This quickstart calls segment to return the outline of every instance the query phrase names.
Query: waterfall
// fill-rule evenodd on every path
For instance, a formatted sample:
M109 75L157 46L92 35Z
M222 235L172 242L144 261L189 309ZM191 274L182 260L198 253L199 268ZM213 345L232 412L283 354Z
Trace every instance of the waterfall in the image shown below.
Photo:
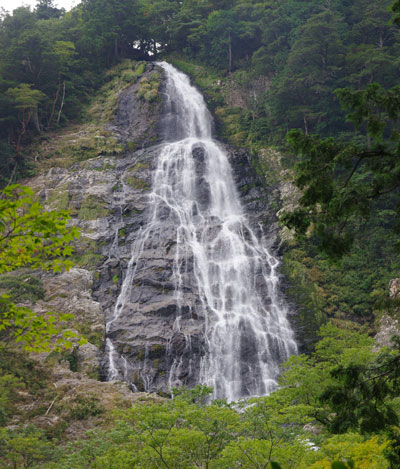
M173 291L176 313L171 335L180 331L189 281L196 296L194 321L202 319L204 351L197 365L198 369L187 372L196 374L198 382L214 387L214 396L235 400L241 397L266 395L275 388L280 364L297 350L293 332L287 319L288 309L279 293L278 260L271 255L262 236L251 227L241 206L227 155L222 146L212 138L212 118L201 95L190 83L188 77L166 62L159 63L165 74L165 108L162 131L164 143L160 147L148 203L149 214L147 222L131 245L131 256L113 314L107 325L107 344L109 379L127 379L126 357L123 365L111 338L114 324L122 314L134 314L128 303L145 246L156 245L167 224L174 227L174 255L172 275ZM171 355L168 380L170 386L179 384L183 364L182 357ZM185 332L186 350L191 348L191 336Z

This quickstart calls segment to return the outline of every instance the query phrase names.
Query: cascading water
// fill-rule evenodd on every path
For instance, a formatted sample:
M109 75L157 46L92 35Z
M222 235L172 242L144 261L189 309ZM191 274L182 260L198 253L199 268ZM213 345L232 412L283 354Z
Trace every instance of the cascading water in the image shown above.
M106 351L108 355L109 379L123 378L127 380L128 366L126 357L117 353L111 337L114 325L121 315L137 314L129 305L129 300L145 247L156 245L166 226L173 226L175 250L172 275L173 292L176 312L171 334L180 333L188 286L188 277L195 284L191 286L197 297L191 321L202 318L203 352L197 364L198 370L186 370L187 375L195 374L198 382L213 386L214 396L235 400L241 397L266 395L275 388L280 363L298 350L287 317L287 308L279 295L277 270L278 262L268 251L263 240L251 228L242 209L226 153L212 137L212 119L201 95L190 83L188 77L165 62L159 64L165 72L165 110L163 128L165 143L161 145L149 200L149 216L147 224L142 228L131 247L131 256L113 315L107 325ZM168 382L171 386L181 383L183 359L171 353ZM185 334L185 350L191 350L191 334ZM191 360L184 365L191 369ZM142 377L147 375L142 368Z

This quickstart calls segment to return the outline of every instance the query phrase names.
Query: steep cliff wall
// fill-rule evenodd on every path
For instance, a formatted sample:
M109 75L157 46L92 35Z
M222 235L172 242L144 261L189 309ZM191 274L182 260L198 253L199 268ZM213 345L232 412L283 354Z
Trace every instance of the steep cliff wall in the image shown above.
M36 304L37 311L44 311L48 308L73 313L77 319L71 327L85 332L92 344L79 352L81 361L105 377L108 371L107 358L104 354L104 324L109 321L113 313L130 258L132 244L145 225L148 215L148 196L159 150L160 134L160 120L163 115L163 93L162 72L155 64L124 64L112 75L89 111L91 122L69 129L38 147L37 152L42 174L30 181L44 204L50 208L63 208L71 210L74 223L83 231L75 252L76 268L63 276L43 278L50 288L47 301ZM114 324L110 336L125 361L120 377L133 384L133 389L150 391L165 390L172 384L167 382L170 368L176 357L180 357L179 384L195 385L199 373L189 373L189 367L196 368L205 352L204 341L204 319L182 319L179 334L173 329L176 316L176 301L171 277L176 246L171 242L174 226L169 226L157 243L145 245L141 256L142 262L129 298L132 310L140 309L140 313L120 317ZM263 185L250 164L249 156L245 151L226 146L235 179L246 212L256 233L262 226L273 244L275 238L276 225L272 211L267 211L268 202ZM184 308L191 309L199 301L191 286L196 282L188 280ZM200 148L193 152L201 173L202 155ZM61 281L71 282L71 291L56 287ZM74 285L86 285L83 289L74 293ZM192 276L192 267L188 265L188 277ZM187 340L190 336L190 348Z

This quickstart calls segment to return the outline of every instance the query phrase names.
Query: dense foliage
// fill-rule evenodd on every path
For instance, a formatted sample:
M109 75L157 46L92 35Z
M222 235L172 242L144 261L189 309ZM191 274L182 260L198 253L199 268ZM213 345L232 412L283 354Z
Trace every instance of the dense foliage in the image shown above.
M162 55L179 54L225 73L239 73L242 83L263 74L272 83L264 96L258 97L253 108L242 113L242 125L251 140L274 141L279 143L288 129L301 128L306 132L348 132L350 128L346 125L333 89L349 85L361 89L376 81L386 87L395 85L399 70L399 29L391 23L390 0L379 1L359 0L348 2L338 0L331 2L292 0L287 1L249 2L243 0L204 2L189 0L182 2L159 0L112 0L85 0L70 12L57 9L50 0L41 0L33 11L23 6L3 16L0 26L0 76L1 162L3 178L10 175L21 154L21 145L32 133L60 125L80 115L81 103L100 82L103 70L125 57L153 59Z
M68 226L68 214L64 211L47 211L35 200L32 189L16 185L7 186L0 193L0 274L9 273L23 268L51 270L58 273L63 268L67 268L72 264L65 258L73 252L71 242L79 235L76 227ZM0 277L0 289L7 292L0 295L0 351L4 352L4 347L10 343L21 342L26 350L35 351L48 350L51 346L62 347L70 345L69 339L77 335L67 331L62 332L57 322L67 320L70 316L51 313L44 315L37 315L28 308L15 304L24 300L24 294L29 292L31 297L43 298L43 292L37 279L28 275L18 276L14 274Z
M297 356L290 359L281 378L281 388L268 397L251 399L245 402L229 403L221 400L208 402L209 389L199 386L191 390L180 389L175 391L174 399L144 397L131 407L116 411L105 429L95 429L88 432L83 439L61 446L57 440L50 440L42 430L29 426L19 429L3 427L0 431L1 467L80 468L194 468L300 468L329 469L334 460L344 461L336 467L379 469L398 467L399 429L397 425L399 406L399 347L374 353L372 339L354 329L342 330L327 324L320 332L320 342L311 356ZM0 383L0 411L3 404L5 422L10 417L6 407L12 407L15 396L14 391L34 385L6 375ZM75 419L83 420L102 412L95 400L86 398L74 410Z

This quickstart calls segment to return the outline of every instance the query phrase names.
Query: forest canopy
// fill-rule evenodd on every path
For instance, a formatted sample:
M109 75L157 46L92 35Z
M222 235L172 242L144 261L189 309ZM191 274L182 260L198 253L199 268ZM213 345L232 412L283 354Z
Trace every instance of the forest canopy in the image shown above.
M29 7L16 8L12 13L3 13L0 25L0 116L1 160L2 174L11 173L14 160L20 157L20 144L29 140L30 134L61 125L78 117L82 109L82 103L103 80L103 71L123 58L153 59L177 53L226 74L243 71L247 77L267 76L271 84L245 121L254 139L281 143L285 134L290 128L301 128L307 133L317 132L324 135L351 132L333 90L347 86L362 90L375 81L386 87L394 86L399 75L399 29L392 21L391 0L376 1L362 0L347 2L337 0L329 2L293 0L260 2L243 0L206 2L191 0L181 2L162 0L85 0L70 12L57 9L50 0L41 0L32 12Z

